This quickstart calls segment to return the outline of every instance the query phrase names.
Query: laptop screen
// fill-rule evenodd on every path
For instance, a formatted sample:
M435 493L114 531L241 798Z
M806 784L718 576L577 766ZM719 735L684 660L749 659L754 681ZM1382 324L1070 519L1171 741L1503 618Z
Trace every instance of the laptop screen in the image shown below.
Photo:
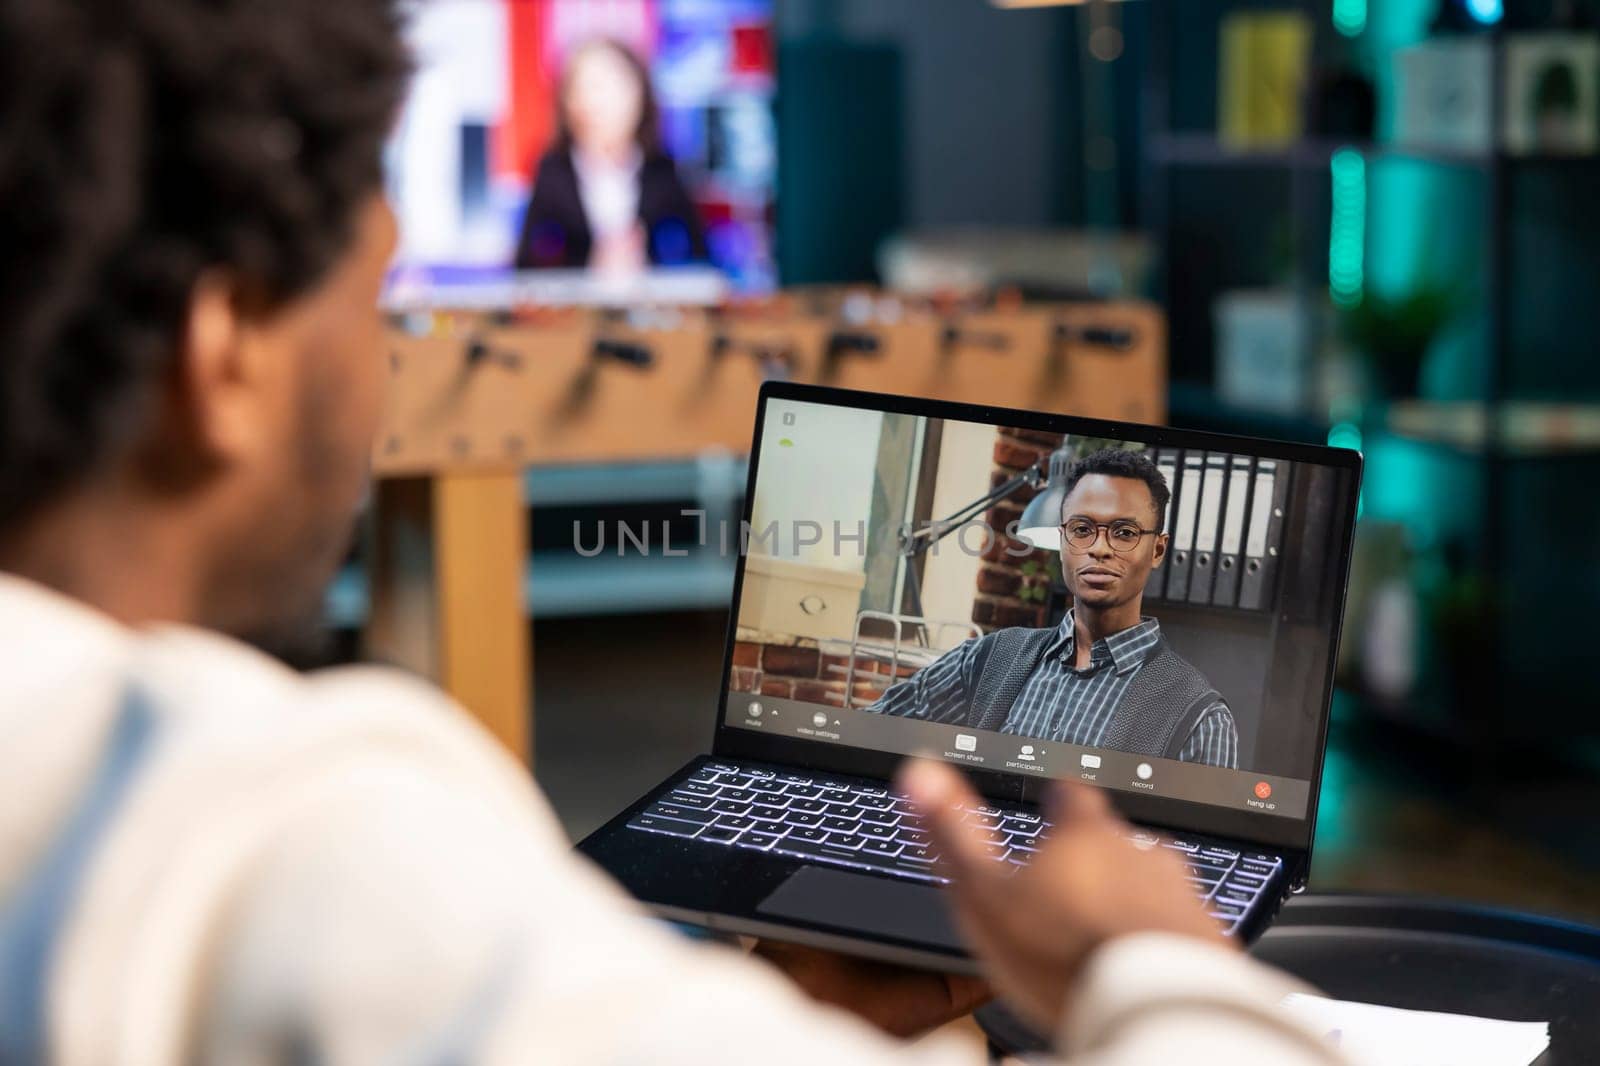
M1359 476L1354 461L1318 463L1284 458L1335 452L1121 425L1115 437L1095 435L1112 424L1042 418L1050 428L920 415L932 406L898 401L896 410L792 398L779 393L764 403L753 474L724 723L731 730L893 754L927 753L975 769L1037 778L1072 777L1112 790L1226 808L1260 819L1306 819L1313 810Z

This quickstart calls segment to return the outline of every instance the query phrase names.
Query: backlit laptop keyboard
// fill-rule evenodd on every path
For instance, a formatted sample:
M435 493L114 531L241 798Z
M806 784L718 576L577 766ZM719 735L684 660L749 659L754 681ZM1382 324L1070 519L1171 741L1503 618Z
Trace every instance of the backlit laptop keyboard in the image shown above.
M937 857L908 800L878 785L708 761L628 822L628 828L721 846L736 847L929 882L946 883L935 865ZM1284 866L1280 857L1140 831L1132 837L1141 846L1174 848L1188 865L1190 882L1215 919L1231 932ZM1051 824L1030 811L985 803L967 810L966 819L987 835L989 854L996 861L1025 867Z

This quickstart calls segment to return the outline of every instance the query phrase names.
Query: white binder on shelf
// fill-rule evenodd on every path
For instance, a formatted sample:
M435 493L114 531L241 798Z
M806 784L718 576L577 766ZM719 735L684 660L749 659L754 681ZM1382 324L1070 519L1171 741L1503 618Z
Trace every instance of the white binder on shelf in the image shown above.
M1240 583L1240 576L1244 568L1242 551L1247 510L1250 500L1253 462L1250 456L1233 455L1228 468L1224 512L1216 563L1216 574L1212 597L1213 605L1231 607L1237 605Z
M1289 470L1288 464L1264 458L1257 461L1244 545L1244 564L1240 579L1238 606L1245 609L1260 610L1270 607L1272 591L1278 568Z
M1194 549L1194 531L1199 508L1204 458L1204 452L1184 452L1182 458L1178 500L1170 553L1170 569L1167 579L1166 596L1168 600L1187 600Z
M1193 561L1190 579L1188 599L1191 603L1208 604L1212 602L1213 587L1229 456L1223 453L1206 453L1203 471L1201 492L1194 536Z
M1169 535L1168 554L1161 567L1153 571L1146 587L1146 597L1159 598L1166 596L1167 579L1172 567L1172 536L1178 495L1181 452L1175 449L1161 449L1156 456L1156 465L1166 483L1170 494L1160 529Z

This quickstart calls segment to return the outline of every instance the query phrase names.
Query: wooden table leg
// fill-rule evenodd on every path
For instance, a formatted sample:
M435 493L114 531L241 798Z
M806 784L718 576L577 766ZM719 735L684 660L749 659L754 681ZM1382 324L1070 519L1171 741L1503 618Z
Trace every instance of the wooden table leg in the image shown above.
M370 558L371 609L365 638L367 655L433 678L521 760L532 765L531 632L523 602L528 557L527 522L520 472L510 471L378 480L376 484Z

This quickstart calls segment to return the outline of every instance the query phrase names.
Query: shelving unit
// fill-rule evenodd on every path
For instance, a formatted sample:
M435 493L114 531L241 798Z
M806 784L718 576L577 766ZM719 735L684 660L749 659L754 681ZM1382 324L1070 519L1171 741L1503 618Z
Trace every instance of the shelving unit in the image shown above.
M1491 684L1464 686L1452 734L1489 762L1508 740L1530 735L1543 744L1572 730L1545 728L1543 721L1574 721L1564 702L1594 698L1581 691L1562 692L1536 663L1522 661L1526 632L1554 615L1581 619L1600 609L1600 582L1584 575L1600 570L1600 550L1564 535L1560 544L1579 546L1572 580L1541 587L1527 579L1529 547L1520 541L1528 521L1563 529L1568 523L1521 513L1537 483L1545 501L1557 494L1542 483L1583 463L1592 481L1600 470L1600 389L1564 395L1519 387L1516 373L1546 356L1513 331L1528 321L1515 302L1527 272L1543 265L1517 261L1519 211L1536 207L1524 182L1600 182L1600 156L1516 155L1506 151L1442 151L1405 145L1310 136L1281 147L1239 150L1196 124L1192 100L1183 121L1174 121L1175 79L1181 57L1192 89L1198 55L1218 53L1217 40L1196 32L1197 20L1241 7L1216 0L1154 0L1148 8L1149 56L1141 99L1144 122L1142 217L1159 246L1157 298L1170 307L1174 366L1171 407L1175 424L1315 441L1334 440L1335 428L1326 411L1289 415L1220 408L1208 391L1211 374L1209 308L1231 281L1192 267L1196 254L1222 254L1191 246L1196 224L1182 215L1188 182L1234 181L1238 190L1282 190L1291 227L1292 267L1288 283L1299 298L1319 303L1327 299L1332 163L1337 153L1354 149L1372 169L1397 160L1469 174L1478 194L1477 310L1483 354L1481 379L1471 383L1471 399L1451 402L1412 399L1364 404L1356 437L1370 449L1414 447L1469 485L1476 515L1459 577L1485 589L1475 640L1493 663ZM1312 63L1326 62L1336 41L1329 0L1291 0L1278 7L1303 12L1317 28ZM1493 45L1492 98L1503 109L1507 36L1517 27L1505 24L1480 30ZM1600 543L1600 508L1580 502L1569 521L1578 527L1595 515L1595 543ZM1555 625L1552 637L1582 656L1581 634ZM1413 701L1436 699L1441 687L1422 681ZM1600 715L1578 729L1594 736ZM1369 0L1373 13L1392 0ZM1575 301L1600 301L1600 290ZM1311 330L1314 349L1325 339ZM1562 610L1547 611L1546 596Z
M1559 155L1520 155L1502 151L1481 153L1327 138L1308 138L1282 148L1243 148L1229 145L1207 134L1153 131L1146 143L1146 162L1163 167L1248 167L1326 170L1335 152L1348 149L1360 152L1367 160L1404 159L1444 166L1480 169L1497 166L1510 170L1555 169L1593 169L1597 161L1591 156Z

